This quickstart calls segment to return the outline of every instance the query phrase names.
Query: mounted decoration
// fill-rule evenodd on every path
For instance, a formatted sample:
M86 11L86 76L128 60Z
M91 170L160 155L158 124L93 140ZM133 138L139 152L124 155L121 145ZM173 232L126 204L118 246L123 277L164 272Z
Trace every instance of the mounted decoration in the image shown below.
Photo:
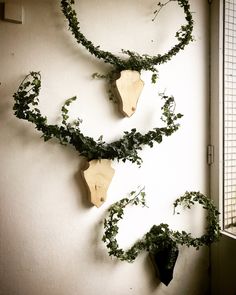
M178 120L183 116L179 113L175 114L175 102L173 96L168 96L163 93L159 95L163 102L161 109L163 126L154 128L145 134L141 134L134 128L129 131L125 131L121 138L111 143L104 142L102 135L97 140L83 134L80 128L81 120L79 119L69 123L68 108L72 102L76 100L76 97L67 99L61 109L62 120L60 124L48 124L47 117L43 116L38 108L41 85L41 76L39 72L31 72L22 82L17 91L13 96L15 101L13 109L16 117L33 123L36 129L41 132L44 142L54 137L63 145L72 145L80 155L87 160L87 166L81 172L86 183L90 202L97 207L101 206L107 198L107 192L114 173L112 166L112 160L130 161L140 166L142 162L139 152L146 146L153 147L155 143L161 143L165 136L170 136L179 129ZM196 202L202 205L208 211L206 233L198 238L193 238L190 233L175 231L171 230L167 224L154 225L150 230L127 251L120 249L116 237L119 229L117 224L124 214L124 210L127 205L145 205L145 192L141 190L137 192L130 192L130 198L125 198L113 204L109 210L109 216L104 222L104 233L103 240L107 246L109 255L114 256L121 260L133 262L141 251L147 251L158 271L160 280L167 286L172 279L174 268L179 252L178 245L194 246L197 250L202 246L211 244L219 239L220 229L218 222L218 212L210 199L198 192L187 192L174 202L174 209L180 205L189 208ZM164 4L157 2L158 9L154 11L154 20L162 8L171 2L176 2L184 12L186 24L182 25L175 35L178 43L162 55L151 56L122 49L122 53L127 57L122 58L107 51L100 50L100 46L96 46L84 36L80 29L76 13L73 8L74 0L61 0L61 8L69 23L69 27L78 43L85 47L93 56L113 66L111 70L107 75L94 74L95 77L108 79L110 85L115 85L117 97L120 102L120 110L126 116L131 117L136 110L139 97L144 86L144 82L140 78L141 70L148 70L152 72L152 82L155 83L157 78L157 71L155 67L168 61L188 44L192 41L193 21L188 0L167 0Z
M140 77L140 73L136 71L127 70L123 70L120 74L120 78L116 80L116 87L120 104L121 112L126 116L130 117L135 111L137 106L138 100L141 94L144 84Z
M155 142L160 144L165 136L169 136L179 129L179 124L175 122L183 116L179 113L175 114L175 102L173 97L160 94L161 98L164 102L162 108L162 115L161 119L165 126L158 128L154 128L143 135L134 128L129 131L125 131L123 137L111 143L107 143L102 140L102 136L101 135L97 141L90 137L84 135L80 129L81 120L79 119L71 123L68 122L69 117L67 108L72 102L76 100L76 96L67 100L61 109L62 115L62 121L61 125L49 125L47 122L47 117L42 116L40 110L36 107L39 102L38 98L41 86L41 76L39 72L31 72L22 82L14 96L15 101L14 108L16 117L26 120L34 124L36 129L42 132L42 137L46 141L52 138L57 138L62 145L71 144L79 152L80 156L85 157L88 161L96 159L122 160L124 162L127 160L137 164L141 166L142 160L138 154L146 145L152 148Z
M153 225L149 232L147 233L131 247L126 251L120 248L116 238L119 231L118 222L124 217L124 210L127 205L146 205L145 196L143 189L138 192L131 192L129 198L124 198L112 205L108 211L109 215L104 222L104 234L102 239L105 243L110 256L114 256L122 261L133 262L142 251L147 251L157 271L160 281L167 285L169 284L173 277L174 268L179 252L178 245L183 245L195 247L197 250L204 245L208 246L212 243L218 241L220 236L220 227L218 223L218 217L219 213L209 198L198 192L187 192L174 202L174 212L179 205L190 209L194 203L199 203L206 210L208 214L206 218L207 222L206 233L197 238L192 237L191 233L175 231L171 230L167 224Z
M41 77L39 72L31 72L22 82L14 96L15 101L14 108L16 117L26 120L34 124L36 129L42 132L42 137L46 141L52 138L57 138L61 144L65 145L70 144L79 152L80 156L86 157L87 161L104 159L109 160L121 160L124 162L128 160L141 166L142 160L137 153L145 146L153 147L154 142L161 143L164 136L169 136L173 133L178 130L179 126L176 121L183 116L180 113L174 114L175 105L174 98L161 94L161 98L165 101L162 107L162 121L166 125L160 128L155 128L144 135L134 129L130 131L125 131L122 138L111 143L107 143L102 140L102 136L96 141L92 138L84 135L80 129L81 120L79 119L70 124L68 121L69 117L67 108L77 97L72 97L66 101L61 110L62 114L62 121L61 125L51 125L47 123L47 117L43 117L37 106L39 102L39 94L41 86ZM105 192L108 188L101 188L99 183L96 190L90 186L89 198L98 208L106 198ZM96 197L94 193L99 189L99 193ZM110 179L111 175L109 172L106 177ZM95 186L96 180L93 181ZM99 194L103 191L102 195ZM100 183L100 179L97 181Z
M68 21L69 27L77 42L80 44L95 57L111 65L112 69L108 75L98 75L98 76L107 78L111 84L114 76L122 76L122 71L129 70L128 82L132 71L142 72L140 70L148 70L153 72L152 82L156 83L157 73L155 66L165 63L169 60L193 40L192 34L193 28L193 20L188 0L169 0L164 3L158 2L157 4L158 8L154 12L153 22L161 9L171 2L176 2L183 11L185 16L186 23L179 28L175 35L178 43L171 48L166 53L153 56L146 54L139 55L141 54L133 51L121 49L121 52L127 56L122 58L111 53L111 52L100 49L100 46L94 45L92 41L88 40L81 31L76 11L72 8L75 2L74 0L61 0L61 5L62 11ZM130 111L126 112L120 107L124 115L130 116L136 110L136 103L130 115ZM121 86L127 89L128 87L129 96L131 92L131 86ZM127 99L127 95L122 98L122 104L127 104L123 102ZM128 101L127 103L129 106L130 100L128 95ZM134 94L138 90L134 87ZM131 94L132 97L137 95ZM124 82L121 83L124 85Z
M91 160L91 161L86 164L88 164L86 168L82 173L83 176L87 184L88 190L89 190L90 202L97 207L99 207L103 204L107 197L107 191L114 174L114 170L111 166L111 160L103 159L99 160Z

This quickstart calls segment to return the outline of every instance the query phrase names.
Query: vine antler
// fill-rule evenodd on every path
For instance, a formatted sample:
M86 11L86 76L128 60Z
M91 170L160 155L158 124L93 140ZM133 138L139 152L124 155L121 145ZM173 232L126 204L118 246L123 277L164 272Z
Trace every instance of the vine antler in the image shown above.
M169 228L169 225L162 223L158 225L153 225L149 231L140 239L135 242L129 249L125 250L119 247L117 236L119 232L118 222L123 219L124 213L124 209L129 205L139 205L146 206L145 193L143 189L137 192L132 191L129 196L118 201L111 206L108 210L108 216L104 221L104 234L102 239L108 250L108 254L117 258L122 261L133 262L142 251L147 251L158 271L160 279L165 285L169 284L173 277L173 273L178 254L178 246L181 245L192 246L197 250L204 245L208 246L220 239L220 227L218 219L219 213L212 200L199 192L187 192L186 193L174 201L174 209L181 205L190 209L195 203L199 203L207 212L207 220L206 233L205 233L199 237L193 237L192 234L185 231L175 231Z
M61 8L64 15L68 21L69 28L78 43L80 44L94 56L99 59L114 66L116 70L120 71L125 70L135 70L140 72L142 70L149 70L153 72L157 72L155 66L162 64L168 61L193 40L192 34L193 28L193 21L192 14L190 10L190 6L188 0L170 0L163 4L160 2L156 5L160 7L154 12L154 16L158 14L160 9L172 1L176 2L183 11L185 16L186 24L182 25L175 35L177 42L173 47L163 54L158 54L154 56L150 56L146 54L141 55L138 53L128 50L120 50L129 57L127 58L121 58L112 53L108 51L101 50L99 46L94 45L92 41L88 40L85 35L81 31L80 24L78 19L77 14L73 6L75 4L75 0L61 0Z
M41 76L39 72L31 72L22 82L19 87L17 92L13 96L15 100L14 108L16 117L26 120L34 124L36 129L44 134L42 136L46 141L52 138L57 138L62 145L70 144L81 154L79 155L86 157L88 161L94 159L108 159L113 160L115 159L124 161L128 160L141 166L142 159L138 156L138 151L142 150L145 145L152 147L154 142L161 143L164 136L169 136L173 133L178 130L179 126L176 121L183 116L180 114L174 114L175 103L173 96L169 97L161 93L161 95L165 102L162 108L162 120L166 125L167 127L155 128L143 135L134 128L130 132L126 131L121 139L108 144L102 140L102 135L96 142L93 138L86 136L81 132L80 127L81 120L79 119L72 123L68 123L68 111L67 107L74 101L76 100L76 97L72 97L65 102L61 109L62 120L61 125L56 125L48 124L47 117L43 116L37 106L39 102L38 98L41 86Z
M60 143L64 145L69 143L73 145L82 155L86 154L86 145L90 147L91 151L96 148L96 142L91 138L83 135L78 128L81 121L79 119L72 124L67 122L68 118L68 111L67 107L76 99L76 97L72 97L65 102L61 109L62 121L62 125L52 125L47 123L47 117L43 116L38 108L36 108L39 102L38 98L41 86L41 76L39 72L32 72L27 75L20 85L17 92L13 95L15 102L13 109L15 112L16 117L26 120L34 124L36 129L44 134L42 136L46 142L47 141L54 137L58 139ZM88 159L92 158L92 155L87 155ZM32 78L32 81L29 79Z

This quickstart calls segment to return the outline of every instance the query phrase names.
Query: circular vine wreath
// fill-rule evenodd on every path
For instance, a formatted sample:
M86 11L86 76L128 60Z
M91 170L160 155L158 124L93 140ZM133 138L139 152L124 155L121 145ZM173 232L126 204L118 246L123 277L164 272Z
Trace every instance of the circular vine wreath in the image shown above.
M41 76L39 72L32 72L28 75L27 75L20 85L16 93L13 95L15 102L13 107L14 113L18 118L26 120L34 124L36 129L43 133L42 137L46 141L54 137L58 139L62 145L71 144L80 154L82 156L86 157L88 161L94 159L115 159L124 161L128 160L141 166L142 160L138 154L138 151L142 150L145 145L153 147L154 142L161 143L164 136L169 136L179 129L179 124L175 122L183 115L179 113L175 114L175 102L173 97L161 94L161 96L164 101L162 108L162 120L166 125L165 127L155 128L149 131L145 134L142 134L134 128L129 131L125 131L123 137L111 143L107 143L103 141L102 136L96 141L92 138L84 135L80 129L81 120L79 119L72 123L68 122L69 117L67 108L77 97L73 97L67 100L61 109L62 121L61 125L51 125L47 123L47 117L43 116L37 106L39 102L39 98L38 98L41 86Z
M104 234L102 240L104 241L110 256L114 256L122 261L133 262L142 251L148 251L158 268L161 281L167 285L168 285L171 279L172 279L174 266L178 255L178 245L194 246L197 250L202 246L206 245L208 246L212 243L218 241L220 236L220 227L218 221L218 215L220 214L210 199L199 192L187 192L182 196L175 200L174 204L174 212L179 205L190 209L194 203L199 203L208 213L206 218L208 223L206 229L206 233L199 237L194 238L191 234L184 231L172 231L167 224L162 223L158 225L153 225L149 231L129 249L125 251L119 247L116 237L119 231L118 222L123 218L124 210L127 205L139 205L146 206L145 193L143 189L138 192L132 191L128 197L122 199L111 206L108 211L109 215L104 222Z
M160 8L156 10L154 12L155 17L154 16L153 21L162 8L171 2L176 2L183 9L187 23L187 24L182 25L175 35L178 41L179 42L175 45L165 53L163 55L159 54L152 56L145 54L141 55L135 52L128 50L120 50L129 57L127 58L121 58L115 55L108 51L101 50L99 46L95 46L91 41L87 39L81 31L78 20L76 11L73 8L74 0L61 0L61 5L62 11L69 23L69 28L77 41L80 44L84 47L93 55L97 58L102 60L106 63L108 63L115 67L116 71L129 70L135 70L140 72L142 70L149 70L153 72L156 72L155 66L166 62L169 60L180 51L184 49L186 45L188 45L190 41L193 41L192 33L193 29L193 21L192 14L190 11L190 6L188 0L169 0L164 3L158 2L157 5Z

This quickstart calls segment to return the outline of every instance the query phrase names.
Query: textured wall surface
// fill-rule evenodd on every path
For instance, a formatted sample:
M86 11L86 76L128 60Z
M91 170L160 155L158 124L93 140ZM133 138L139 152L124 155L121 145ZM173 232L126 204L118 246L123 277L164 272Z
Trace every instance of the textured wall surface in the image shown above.
M188 230L197 235L202 233L204 228L204 214L198 209L173 217L172 202L187 190L199 190L204 193L208 192L207 179L206 149L208 132L207 118L208 106L208 10L207 1L191 0L191 9L194 13L195 24L194 31L195 41L169 62L159 67L159 81L154 87L150 82L151 73L142 72L145 87L136 112L130 119L122 118L114 104L108 100L105 81L93 80L90 76L95 72L104 73L108 67L89 55L82 47L77 45L67 28L67 24L60 10L60 0L42 0L38 1L22 0L24 15L23 25L0 21L0 196L0 294L5 295L132 295L202 295L207 293L209 283L208 270L208 251L205 247L199 251L181 246L173 280L168 287L160 283L146 254L140 255L132 265L110 258L101 239L103 232L102 222L110 205L140 185L145 187L149 209L129 208L120 226L119 242L121 246L127 247L144 234L154 223L167 222L172 228ZM141 154L144 161L141 168L129 163L112 163L116 171L109 190L107 202L99 209L91 206L87 200L85 186L82 181L80 171L84 161L72 147L61 146L54 140L44 143L32 124L16 119L13 114L13 95L21 81L30 71L40 71L42 76L42 89L40 95L40 108L51 123L57 122L61 107L65 99L77 95L79 100L72 106L70 116L83 118L82 131L97 139L102 133L106 142L120 137L124 131L135 127L143 133L160 124L160 102L158 91L173 94L177 102L176 110L184 114L179 131L152 149L146 147ZM176 42L173 37L180 25L184 23L182 10L174 4L168 5L160 14L155 23L151 22L152 12L155 8L155 1L129 0L114 1L108 0L81 0L77 6L83 31L96 45L120 55L121 48L134 50L140 53L154 54L165 51Z

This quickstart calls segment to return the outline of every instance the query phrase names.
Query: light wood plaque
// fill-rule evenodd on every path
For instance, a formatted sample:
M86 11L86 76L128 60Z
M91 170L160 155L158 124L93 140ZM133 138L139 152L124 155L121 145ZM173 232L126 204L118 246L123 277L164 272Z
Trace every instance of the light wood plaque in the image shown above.
M135 111L137 107L138 100L144 86L144 82L141 79L139 71L125 70L120 72L120 78L115 81L118 97L120 104L120 109L122 113L126 116L130 117Z
M100 207L105 201L107 197L107 191L109 187L111 181L114 175L115 171L111 166L112 160L102 159L100 160L92 160L88 162L87 169L83 170L82 174L84 178L88 189L90 202L97 207Z

